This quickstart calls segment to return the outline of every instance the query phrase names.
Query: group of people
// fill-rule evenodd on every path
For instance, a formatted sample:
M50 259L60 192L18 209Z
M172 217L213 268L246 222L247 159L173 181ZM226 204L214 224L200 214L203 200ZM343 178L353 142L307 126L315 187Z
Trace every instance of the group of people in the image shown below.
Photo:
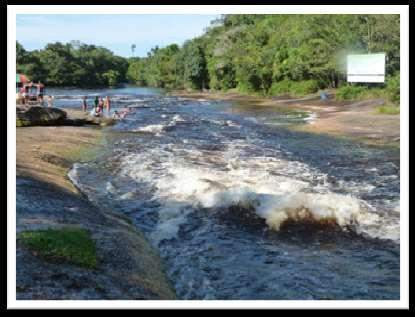
M53 103L54 97L52 95L48 95L46 98L46 101L45 98L42 96L39 97L39 102L42 107L44 107L46 103L47 107L53 107Z
M108 116L109 115L111 108L111 101L108 95L104 98L96 96L94 102L94 107L91 112L91 115L97 117L102 117L104 114L104 108L106 112ZM82 103L81 104L82 110L86 112L88 109L87 101L87 97L85 95L82 99Z
M105 116L108 117L110 116L111 106L111 100L109 96L107 96L104 98L96 96L94 100L94 107L91 111L90 114L95 117L101 117ZM112 116L114 119L120 119L125 118L128 114L132 112L132 107L128 107L118 111L114 111L114 112ZM86 112L88 109L87 101L87 97L85 95L82 99L82 103L81 104L82 110Z
M133 112L133 108L132 107L129 107L122 109L119 111L114 111L113 118L117 119L121 119L126 117L128 114Z

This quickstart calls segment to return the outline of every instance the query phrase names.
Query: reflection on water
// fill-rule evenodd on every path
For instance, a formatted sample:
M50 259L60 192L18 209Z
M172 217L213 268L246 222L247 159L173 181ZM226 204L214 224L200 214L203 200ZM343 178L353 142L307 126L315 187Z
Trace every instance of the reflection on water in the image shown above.
M135 114L117 124L107 135L111 147L106 155L95 162L75 165L69 175L91 199L130 216L165 259L168 273L180 298L189 299L399 299L399 151L365 146L352 142L329 137L289 131L284 126L291 124L306 124L310 114L279 108L259 108L252 105L236 105L221 101L191 100L153 95L139 96L129 92L123 96L117 92L119 99L137 108Z

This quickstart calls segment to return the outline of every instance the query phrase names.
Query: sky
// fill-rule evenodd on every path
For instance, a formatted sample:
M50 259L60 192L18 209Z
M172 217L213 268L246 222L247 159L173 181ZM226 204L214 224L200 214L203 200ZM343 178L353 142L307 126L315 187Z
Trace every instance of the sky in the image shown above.
M144 57L149 50L157 45L161 47L175 43L181 45L186 40L203 34L205 28L209 26L211 21L219 17L218 15L210 15L194 14L190 15L166 14L104 15L79 14L75 15L55 14L17 14L16 19L16 38L23 46L27 50L42 49L48 43L59 41L63 43L78 40L86 44L92 44L106 47L119 56L132 57L131 44L137 45L133 56Z

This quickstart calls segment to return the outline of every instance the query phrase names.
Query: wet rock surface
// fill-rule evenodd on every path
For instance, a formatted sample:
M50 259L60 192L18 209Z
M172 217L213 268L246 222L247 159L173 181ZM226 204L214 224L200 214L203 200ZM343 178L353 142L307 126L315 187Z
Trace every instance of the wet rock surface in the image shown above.
M16 248L16 299L76 299L80 300L97 299L175 299L175 294L164 272L164 266L159 256L147 242L141 233L131 223L128 218L109 209L92 203L72 184L67 175L68 170L76 160L87 157L86 152L98 145L102 130L89 127L55 126L44 127L37 126L16 129L16 231L17 235ZM65 228L83 228L88 232L95 245L98 263L95 268L81 267L62 260L54 260L43 258L23 245L19 233L26 231L52 229L58 230Z
M174 294L170 287L168 281L162 276L163 268L157 257L156 253L149 247L140 233L126 221L111 212L101 210L80 196L63 190L55 186L38 180L27 178L17 178L17 233L28 230L39 230L48 228L81 227L89 231L96 244L99 263L96 269L85 268L62 262L52 262L38 257L32 252L24 247L18 239L16 257L17 270L16 281L17 299L169 299L174 298Z

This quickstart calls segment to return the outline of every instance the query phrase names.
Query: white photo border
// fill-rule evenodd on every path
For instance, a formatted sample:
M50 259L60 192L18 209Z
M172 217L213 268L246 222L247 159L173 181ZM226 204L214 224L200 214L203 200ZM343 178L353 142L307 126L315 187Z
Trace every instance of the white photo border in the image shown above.
M160 309L183 308L253 308L257 309L280 308L311 309L316 308L409 308L409 5L306 5L299 6L291 5L149 5L23 5L7 5L7 130L7 195L8 199L7 214L7 241L8 245L7 264L7 305L9 309L24 308L97 308L101 309L140 308L155 308ZM349 300L345 301L335 300L310 301L298 300L248 300L244 301L226 300L196 300L192 301L182 300L137 301L133 300L90 300L86 301L74 300L16 300L16 129L15 125L16 115L15 109L16 35L16 14L182 14L233 14L374 14L400 14L400 68L401 84L400 139L401 144L400 151L400 224L400 300Z

